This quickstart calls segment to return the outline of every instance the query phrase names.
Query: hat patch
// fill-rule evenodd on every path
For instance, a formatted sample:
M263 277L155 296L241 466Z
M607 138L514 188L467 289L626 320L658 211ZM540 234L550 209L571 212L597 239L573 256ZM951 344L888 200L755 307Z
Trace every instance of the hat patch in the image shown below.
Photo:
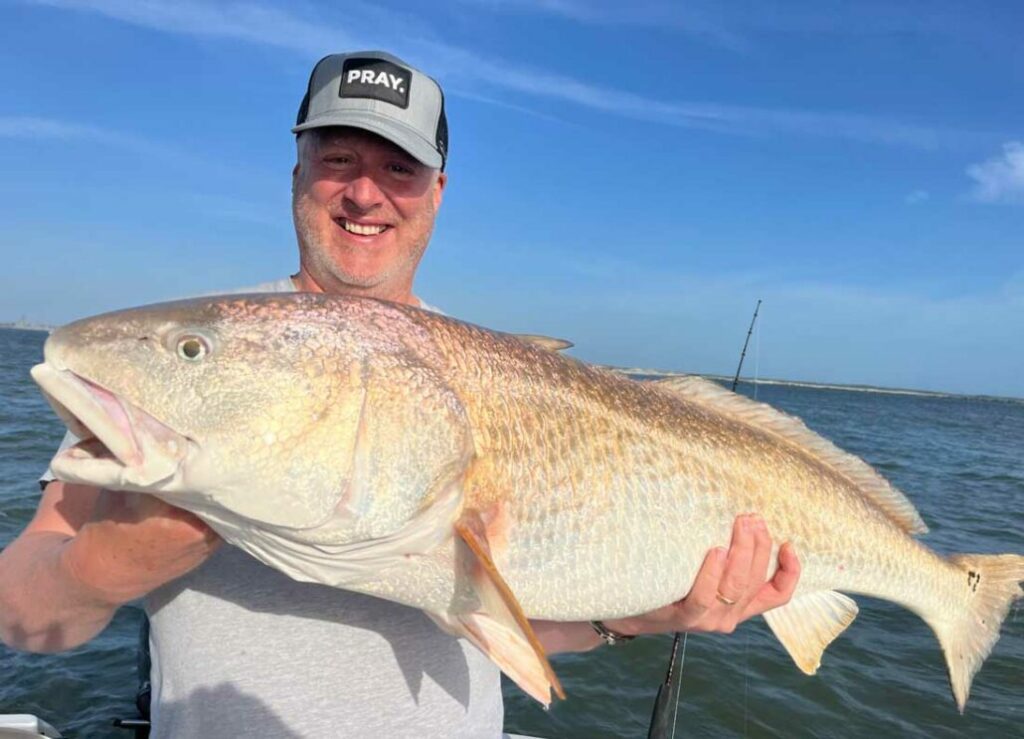
M344 61L339 97L369 98L392 104L402 108L408 108L411 72L407 69L382 59L351 58Z

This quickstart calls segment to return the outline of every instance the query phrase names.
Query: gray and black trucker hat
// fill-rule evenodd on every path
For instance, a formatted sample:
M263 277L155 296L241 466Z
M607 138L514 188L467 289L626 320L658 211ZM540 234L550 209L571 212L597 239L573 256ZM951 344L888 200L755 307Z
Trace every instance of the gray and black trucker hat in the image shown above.
M377 50L325 56L313 69L305 96L301 103L293 133L326 126L352 126L373 132L391 141L428 166L443 170L447 158L448 134L442 90L436 81L392 55Z

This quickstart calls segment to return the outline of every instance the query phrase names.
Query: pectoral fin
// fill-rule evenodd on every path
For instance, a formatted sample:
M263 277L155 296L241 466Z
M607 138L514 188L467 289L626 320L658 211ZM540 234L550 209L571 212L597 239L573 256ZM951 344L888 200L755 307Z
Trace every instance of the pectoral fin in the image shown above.
M851 624L858 612L858 607L852 599L836 591L816 591L799 597L784 606L765 612L764 617L776 636L786 649L796 664L805 674L814 675L820 665L822 655L827 646Z
M485 528L476 512L465 512L455 525L460 569L475 597L476 607L466 611L433 616L447 629L470 640L527 693L546 706L550 703L552 689L559 698L565 699L565 693L519 603L492 561Z

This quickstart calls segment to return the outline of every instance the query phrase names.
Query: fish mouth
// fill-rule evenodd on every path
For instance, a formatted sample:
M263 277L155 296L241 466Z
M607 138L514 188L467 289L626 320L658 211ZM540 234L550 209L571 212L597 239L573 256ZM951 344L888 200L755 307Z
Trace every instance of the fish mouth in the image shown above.
M181 468L192 442L136 406L101 385L74 372L44 363L32 368L31 373L50 405L72 433L81 441L59 453L50 465L57 479L113 489L145 491L165 488L180 476Z

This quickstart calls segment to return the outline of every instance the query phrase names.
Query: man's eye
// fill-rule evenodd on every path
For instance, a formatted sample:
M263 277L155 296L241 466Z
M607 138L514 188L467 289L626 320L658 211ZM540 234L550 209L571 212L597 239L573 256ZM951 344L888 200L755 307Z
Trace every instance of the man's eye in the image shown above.
M414 170L410 167L406 165L398 163L393 163L388 166L388 170L393 173L403 175L410 175L414 174Z
M352 161L350 157L342 155L332 155L323 157L324 163L330 166L343 166L348 164Z

